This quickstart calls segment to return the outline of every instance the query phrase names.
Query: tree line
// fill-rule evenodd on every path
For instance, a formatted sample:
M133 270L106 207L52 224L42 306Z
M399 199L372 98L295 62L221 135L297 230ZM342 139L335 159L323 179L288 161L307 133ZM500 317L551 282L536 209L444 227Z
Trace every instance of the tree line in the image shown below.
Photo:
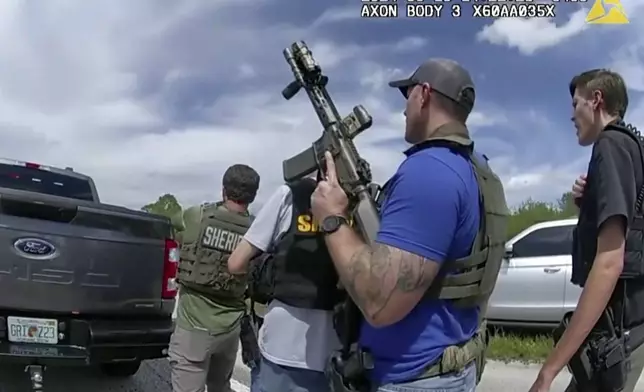
M513 209L510 217L508 231L508 239L534 224L546 221L571 218L576 216L577 212L571 192L566 192L556 202L547 202L530 199L523 202L517 207ZM141 208L143 211L171 217L182 210L182 207L173 194L168 193L161 196L154 202L147 204Z

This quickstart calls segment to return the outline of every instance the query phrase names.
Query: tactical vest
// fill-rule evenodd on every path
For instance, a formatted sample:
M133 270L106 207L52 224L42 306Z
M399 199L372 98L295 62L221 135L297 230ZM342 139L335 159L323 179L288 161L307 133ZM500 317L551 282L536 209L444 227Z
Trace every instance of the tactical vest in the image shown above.
M461 370L471 362L475 361L477 373L477 385L480 380L485 366L485 355L489 337L484 319L488 300L495 286L505 252L505 244L509 214L502 183L489 166L486 157L476 154L466 127L455 123L451 123L443 126L436 131L433 137L409 149L412 154L422 149L434 147L446 147L466 158L472 165L476 178L479 194L480 226L468 256L455 260L448 260L444 262L438 274L425 294L423 299L438 299L450 301L457 306L470 308L478 305L480 309L478 330L469 341L461 345L447 347L438 361L427 368L419 377L432 377ZM339 363L344 363L342 371L343 377L355 377L359 382L360 376L365 370L364 359L365 352L356 349L354 344L358 339L361 319L359 309L348 300L342 307L338 307L335 317L338 334L343 347L339 354L332 357L331 362L336 369ZM380 207L390 190L388 182L379 194L376 203Z
M425 294L425 298L449 300L459 307L485 306L495 286L504 256L509 214L502 182L489 166L486 157L474 153L474 145L465 127L454 124L449 124L440 128L433 137L413 147L412 153L426 148L437 147L447 147L467 158L474 170L479 191L480 225L469 256L444 262L432 285ZM382 195L387 196L386 183Z
M583 287L596 256L596 241L585 243L579 241L579 237L588 238L596 237L598 233L596 210L595 206L591 204L595 201L585 197L581 200L579 221L574 233L573 243L575 247L572 257L573 261L572 282ZM636 280L644 282L644 213L643 209L644 199L644 178L636 179L638 192L633 218L629 224L629 228L626 238L624 264L620 279L626 281ZM630 137L637 146L639 151L639 157L643 177L644 175L644 150L642 146L642 138L639 132L633 127L622 122L607 125L603 132L620 132ZM589 166L588 183L585 190L585 195L594 193L593 170L593 165Z
M292 194L293 202L292 222L288 231L282 235L276 244L274 253L268 262L272 264L271 268L273 276L273 298L292 306L300 308L330 310L345 297L338 287L338 277L318 224L312 218L310 200L317 183L313 180L306 178L289 185Z
M205 204L201 206L201 217L198 230L186 230L183 234L181 245L181 255L178 270L178 279L181 284L194 290L213 296L226 299L243 298L247 282L245 276L229 274L227 263L229 257L251 224L251 216L228 211L221 202L216 204Z

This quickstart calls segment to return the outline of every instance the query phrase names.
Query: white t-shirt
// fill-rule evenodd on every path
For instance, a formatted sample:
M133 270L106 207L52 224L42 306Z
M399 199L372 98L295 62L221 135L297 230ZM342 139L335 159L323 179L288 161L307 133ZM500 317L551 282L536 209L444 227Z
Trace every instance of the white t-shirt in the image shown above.
M264 357L268 360L279 365L318 371L324 371L326 363L331 353L340 348L340 343L334 330L332 312L320 310L297 308L283 303L277 300L272 300L264 317L264 321L259 333L259 347ZM291 227L293 209L291 192L288 186L282 185L271 197L262 208L243 238L257 248L265 252L284 233Z

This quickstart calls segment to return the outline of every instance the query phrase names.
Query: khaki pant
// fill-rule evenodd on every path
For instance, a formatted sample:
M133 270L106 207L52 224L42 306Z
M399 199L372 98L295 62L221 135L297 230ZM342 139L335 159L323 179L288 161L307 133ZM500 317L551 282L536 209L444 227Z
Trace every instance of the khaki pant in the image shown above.
M168 355L171 368L171 375L173 392L204 392L206 387L208 392L233 392L230 386L230 379L233 373L239 345L239 327L228 333L217 335L211 335L205 331L188 331L177 326L171 338Z
M631 368L628 374L626 383L625 387L622 392L632 392L634 391L641 374L644 369L644 346L643 344L631 353L630 357L631 363ZM570 383L564 392L603 392L601 391L578 391L573 379Z

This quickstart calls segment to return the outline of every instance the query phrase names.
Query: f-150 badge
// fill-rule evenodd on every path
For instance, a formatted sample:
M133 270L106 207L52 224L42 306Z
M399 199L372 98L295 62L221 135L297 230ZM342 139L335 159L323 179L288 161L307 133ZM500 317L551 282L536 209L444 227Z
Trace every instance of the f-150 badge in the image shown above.
M22 256L33 259L49 259L54 257L56 253L56 249L54 245L47 241L36 238L20 238L14 242L14 247Z

